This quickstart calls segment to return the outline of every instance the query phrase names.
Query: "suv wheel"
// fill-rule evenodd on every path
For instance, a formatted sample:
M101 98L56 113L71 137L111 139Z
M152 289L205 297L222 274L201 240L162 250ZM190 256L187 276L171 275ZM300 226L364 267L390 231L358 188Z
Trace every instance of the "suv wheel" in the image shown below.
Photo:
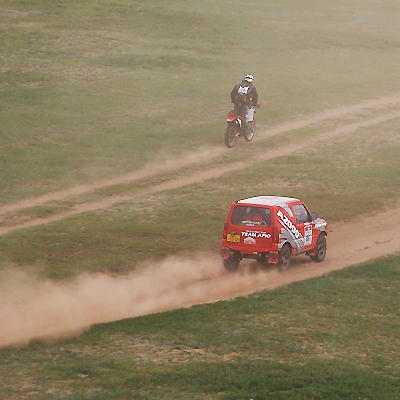
M281 271L285 271L289 268L290 264L291 252L291 248L289 244L285 244L279 252L278 261L278 266Z
M240 261L241 260L237 257L233 257L231 254L228 259L223 259L223 263L226 270L231 272L236 271L239 265Z
M326 255L327 245L325 236L322 232L317 239L315 256L310 257L313 261L318 262L322 262L324 259Z

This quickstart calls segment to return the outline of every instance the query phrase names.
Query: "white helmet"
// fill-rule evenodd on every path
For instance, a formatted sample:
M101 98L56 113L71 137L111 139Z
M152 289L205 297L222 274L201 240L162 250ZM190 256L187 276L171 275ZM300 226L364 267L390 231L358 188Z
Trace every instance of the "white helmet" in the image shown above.
M244 79L246 81L250 83L251 83L255 80L254 79L253 75L246 75Z

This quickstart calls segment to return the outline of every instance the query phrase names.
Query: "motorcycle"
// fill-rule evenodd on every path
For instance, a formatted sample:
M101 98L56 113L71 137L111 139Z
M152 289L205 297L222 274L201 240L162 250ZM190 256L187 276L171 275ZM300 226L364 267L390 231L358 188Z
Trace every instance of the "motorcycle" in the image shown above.
M248 129L245 129L243 122L243 116L239 114L236 109L232 110L228 114L227 120L228 126L225 133L225 143L228 148L232 148L234 145L238 137L243 137L247 142L251 141L254 136L256 126L256 122L254 116L255 111L252 106L248 111L247 120L247 125ZM256 107L261 107L258 103Z

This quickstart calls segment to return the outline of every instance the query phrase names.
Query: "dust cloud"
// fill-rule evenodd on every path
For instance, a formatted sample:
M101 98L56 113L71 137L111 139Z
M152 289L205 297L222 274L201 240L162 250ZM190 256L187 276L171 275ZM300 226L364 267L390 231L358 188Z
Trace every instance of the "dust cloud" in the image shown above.
M108 322L177 308L188 307L194 304L216 301L247 293L264 284L273 277L276 272L266 272L257 267L244 269L234 274L225 272L220 259L201 256L196 260L173 257L152 265L143 265L139 270L128 275L115 277L103 274L81 275L71 282L58 283L48 280L40 280L22 271L8 270L0 272L0 347L23 346L33 341L51 341L79 334L94 324Z

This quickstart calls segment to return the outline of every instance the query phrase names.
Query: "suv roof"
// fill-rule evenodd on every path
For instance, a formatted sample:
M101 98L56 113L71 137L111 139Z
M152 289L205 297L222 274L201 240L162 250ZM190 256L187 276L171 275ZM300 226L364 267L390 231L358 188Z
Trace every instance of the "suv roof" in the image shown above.
M238 201L237 203L242 204L255 204L267 206L272 206L279 205L294 201L299 201L299 200L295 198L276 196L257 196Z

